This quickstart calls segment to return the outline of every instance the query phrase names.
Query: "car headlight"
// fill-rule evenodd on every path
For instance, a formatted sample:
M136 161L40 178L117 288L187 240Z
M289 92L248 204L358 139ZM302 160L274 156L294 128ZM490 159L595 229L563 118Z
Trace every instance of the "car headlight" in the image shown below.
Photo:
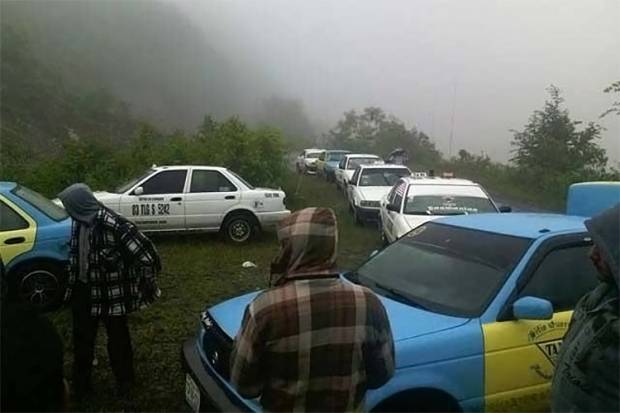
M378 208L380 205L379 201L371 201L363 200L361 201L360 202L360 206L363 207L367 207Z

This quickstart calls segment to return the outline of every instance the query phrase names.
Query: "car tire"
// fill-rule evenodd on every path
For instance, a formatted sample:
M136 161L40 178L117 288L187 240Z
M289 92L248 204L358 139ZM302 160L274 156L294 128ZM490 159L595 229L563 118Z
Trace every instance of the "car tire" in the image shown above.
M254 217L248 213L246 214L234 214L226 219L222 227L224 235L227 241L236 244L242 244L247 242L253 238L256 234L258 225L255 217Z
M14 274L10 276L10 295L13 297L37 310L42 312L54 310L62 304L66 288L67 274L64 266L59 263L47 262L34 262L17 268Z
M372 410L374 412L460 412L461 409L457 402L450 397L446 396L434 391L414 391L409 395L402 397L398 397L381 403Z

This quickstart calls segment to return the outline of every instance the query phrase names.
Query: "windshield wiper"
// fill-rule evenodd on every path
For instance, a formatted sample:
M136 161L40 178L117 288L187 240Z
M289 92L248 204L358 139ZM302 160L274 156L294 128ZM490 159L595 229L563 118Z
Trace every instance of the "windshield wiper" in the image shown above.
M387 286L380 283L374 282L373 286L378 288L389 293L390 297L396 299L396 300L404 303L418 308L427 310L427 308L421 304L408 294L400 291L392 287Z

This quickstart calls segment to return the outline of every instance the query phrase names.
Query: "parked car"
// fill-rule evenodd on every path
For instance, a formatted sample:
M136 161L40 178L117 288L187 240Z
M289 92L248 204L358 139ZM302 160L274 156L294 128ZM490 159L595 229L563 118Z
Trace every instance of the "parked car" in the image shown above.
M0 258L4 265L9 296L20 299L40 310L48 310L54 308L62 301L67 279L66 267L68 262L69 242L71 235L71 221L65 211L43 196L25 187L13 182L0 182Z
M435 178L421 179L411 177L401 179L381 202L380 208L381 230L381 235L386 243L393 242L414 228L428 221L447 215L453 215L503 212L507 212L511 209L507 207L498 208L485 190L478 184L468 180Z
M344 156L338 165L338 167L335 171L335 178L336 186L346 194L346 188L355 171L360 165L375 164L383 164L384 162L379 156L370 154L349 154Z
M379 296L387 312L395 341L396 369L394 377L385 385L366 394L364 411L543 411L549 408L549 390L555 361L576 302L597 283L596 271L587 256L592 242L583 223L586 218L556 214L516 214L451 215L424 224L381 251L374 254L356 270L340 275L347 281L368 286ZM208 399L222 411L246 410L259 411L258 399L243 399L229 381L229 356L246 307L259 292L252 292L203 310L197 336L187 340L183 346L186 398L194 410L205 409ZM601 203L599 209L609 206Z
M342 150L325 150L319 157L317 164L317 175L322 177L329 182L335 181L335 170L337 169L340 162L344 156L350 153L350 151Z
M316 164L319 157L323 150L319 149L306 149L298 155L296 159L296 170L298 173L315 174L316 172Z
M350 210L353 214L355 222L359 224L378 221L380 202L386 195L400 178L412 175L411 172L407 167L401 165L377 164L372 164L368 165L360 165L355 171L347 187L347 198Z
M209 166L162 166L149 169L141 176L130 181L111 192L95 192L95 197L105 205L131 220L142 230L147 232L162 231L187 231L220 232L229 240L236 243L246 242L261 230L274 227L277 222L290 213L285 206L285 194L282 190L261 188L256 188L235 173L225 168Z

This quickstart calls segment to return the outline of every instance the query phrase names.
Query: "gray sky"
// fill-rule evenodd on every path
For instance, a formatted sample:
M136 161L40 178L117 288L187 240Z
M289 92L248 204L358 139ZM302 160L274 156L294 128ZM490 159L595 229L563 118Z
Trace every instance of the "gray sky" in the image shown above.
M265 83L248 92L249 105L270 93L303 100L310 117L324 127L332 126L345 110L373 105L381 107L433 136L439 148L447 154L454 94L454 154L460 147L475 152L486 151L493 159L505 161L509 156L510 129L522 129L532 111L541 107L547 95L545 88L552 83L561 88L573 119L594 120L612 103L612 97L601 92L612 81L620 79L620 0L518 0L504 1L462 0L354 1L229 0L187 1L173 2L205 31L211 45L250 78L261 72ZM599 122L606 128L603 143L613 161L620 160L620 117L609 116Z

